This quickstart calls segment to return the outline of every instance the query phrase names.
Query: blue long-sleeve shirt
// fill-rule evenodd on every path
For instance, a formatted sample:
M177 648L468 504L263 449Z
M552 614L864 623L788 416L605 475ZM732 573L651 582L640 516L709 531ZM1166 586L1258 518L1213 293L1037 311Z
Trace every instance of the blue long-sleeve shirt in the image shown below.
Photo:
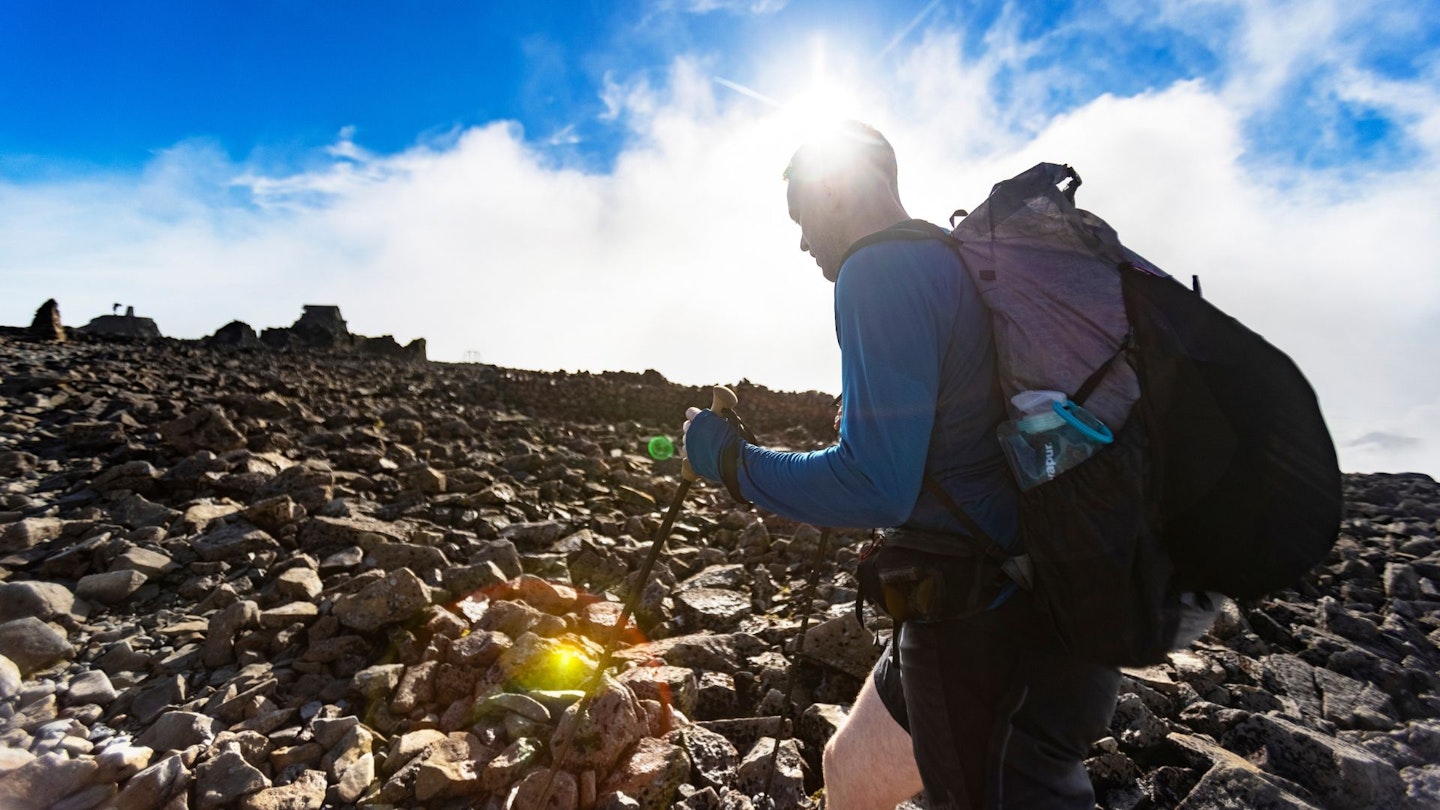
M736 471L741 494L760 506L796 520L824 525L858 527L902 527L931 533L968 534L963 524L921 486L927 471L992 538L1015 551L1016 491L993 430L1006 414L997 381L990 317L968 272L950 247L938 239L891 239L867 243L846 257L835 286L835 323L842 356L842 413L838 443L826 449L807 453L778 452L741 442ZM735 440L727 424L705 411L691 423L686 450L697 472L718 480L719 456L726 442Z

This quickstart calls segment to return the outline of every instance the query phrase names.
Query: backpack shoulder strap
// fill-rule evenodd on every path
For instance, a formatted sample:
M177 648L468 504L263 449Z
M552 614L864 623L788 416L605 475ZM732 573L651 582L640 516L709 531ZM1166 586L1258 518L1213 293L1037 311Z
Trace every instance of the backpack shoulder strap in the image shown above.
M852 244L841 259L841 267L855 253L867 246L888 241L913 241L936 240L947 242L953 247L958 247L959 241L945 229L923 220L911 219L869 235Z

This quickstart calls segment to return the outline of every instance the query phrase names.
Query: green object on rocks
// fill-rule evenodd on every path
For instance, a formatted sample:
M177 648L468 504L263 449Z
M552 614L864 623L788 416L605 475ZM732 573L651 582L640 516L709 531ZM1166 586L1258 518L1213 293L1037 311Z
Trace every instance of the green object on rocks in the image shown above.
M663 435L658 435L649 440L648 446L648 450L653 459L660 460L665 460L671 458L675 453L675 448L673 442L667 437Z

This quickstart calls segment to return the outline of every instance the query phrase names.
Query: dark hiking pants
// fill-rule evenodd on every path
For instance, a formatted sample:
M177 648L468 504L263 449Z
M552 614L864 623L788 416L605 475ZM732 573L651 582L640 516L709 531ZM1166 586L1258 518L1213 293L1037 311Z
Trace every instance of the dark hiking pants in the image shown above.
M1106 736L1120 676L1116 669L1083 663L1047 651L1035 639L1038 624L1030 594L1020 591L997 608L971 618L936 622L907 622L901 627L898 660L891 646L877 664L873 674L878 693L898 723L910 733L929 808L997 809L1093 810L1095 796L1082 763L1094 741Z

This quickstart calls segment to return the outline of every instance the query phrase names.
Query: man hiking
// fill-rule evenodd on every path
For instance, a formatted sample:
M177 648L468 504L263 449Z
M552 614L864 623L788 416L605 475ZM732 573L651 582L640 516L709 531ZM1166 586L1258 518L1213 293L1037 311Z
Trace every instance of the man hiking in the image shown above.
M997 379L990 315L942 229L910 218L899 199L895 153L885 137L867 125L849 121L832 135L801 147L785 172L789 213L801 230L800 248L812 256L834 288L836 331L842 354L842 407L837 445L811 453L781 453L747 443L720 414L687 410L685 452L698 475L725 484L733 495L795 520L833 526L890 527L866 561L884 588L868 600L897 614L898 629L823 755L827 807L831 810L892 807L923 789L930 808L1093 808L1094 795L1082 762L1092 741L1105 735L1114 704L1119 672L1054 653L1033 599L971 541L974 524L1013 554L1017 549L1017 490L994 433L1007 414Z

